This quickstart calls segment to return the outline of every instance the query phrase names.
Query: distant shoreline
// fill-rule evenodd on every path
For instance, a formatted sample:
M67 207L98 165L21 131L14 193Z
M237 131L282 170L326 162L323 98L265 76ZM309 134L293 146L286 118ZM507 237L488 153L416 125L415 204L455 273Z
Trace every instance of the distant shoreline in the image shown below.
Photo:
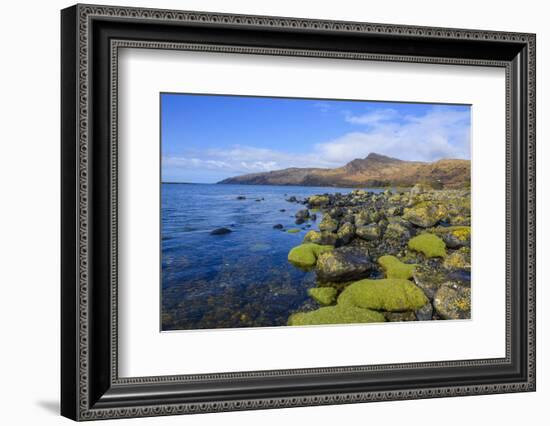
M280 187L287 187L291 188L293 187L316 188L330 188L341 189L358 190L356 189L365 190L385 190L389 189L399 191L405 191L410 190L412 186L352 186L326 185L315 185L293 184L269 184L247 183L223 183L217 182L209 183L199 182L201 183L193 182L161 182L161 184L178 185L209 185L222 187L227 186L227 187L236 186L243 186Z

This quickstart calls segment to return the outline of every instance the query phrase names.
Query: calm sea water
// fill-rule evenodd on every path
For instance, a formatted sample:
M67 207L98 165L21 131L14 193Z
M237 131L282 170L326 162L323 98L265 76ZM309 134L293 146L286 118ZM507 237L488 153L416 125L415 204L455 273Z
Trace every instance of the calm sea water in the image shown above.
M285 325L290 314L298 309L315 303L307 296L307 289L315 285L315 273L303 271L291 265L287 260L288 250L301 243L307 230L316 229L321 217L319 213L317 221L296 226L294 215L304 205L285 201L290 197L304 198L314 194L348 192L352 189L314 187L245 185L162 184L162 330L276 326ZM210 235L211 230L225 226L234 232L224 235ZM272 228L276 224L282 224L286 229L299 228L301 232L293 234ZM246 200L238 200L237 196L245 196Z

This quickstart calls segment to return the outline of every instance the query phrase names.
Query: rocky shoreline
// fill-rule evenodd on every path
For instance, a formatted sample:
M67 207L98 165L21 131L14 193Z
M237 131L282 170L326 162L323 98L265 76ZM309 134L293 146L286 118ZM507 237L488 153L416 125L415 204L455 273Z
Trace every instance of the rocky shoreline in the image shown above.
M417 184L411 190L393 192L388 190L380 194L357 189L348 194L319 194L302 201L295 199L287 201L304 203L305 207L296 214L296 223L309 225L317 219L315 212L323 213L317 230L308 231L301 245L292 248L287 259L296 267L316 272L316 287L310 288L308 294L316 303L316 308L293 313L288 320L288 325L304 325L362 323L393 321L419 321L449 319L469 319L471 307L470 268L471 219L469 190L436 190Z

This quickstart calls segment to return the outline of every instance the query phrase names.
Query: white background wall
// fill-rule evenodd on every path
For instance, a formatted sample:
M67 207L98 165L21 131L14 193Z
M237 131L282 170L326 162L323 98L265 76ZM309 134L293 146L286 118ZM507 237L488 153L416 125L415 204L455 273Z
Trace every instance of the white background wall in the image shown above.
M0 319L1 329L0 360L0 417L2 424L69 424L68 420L58 416L59 392L59 175L59 10L73 3L59 0L43 1L13 1L2 4L0 86L0 179L2 202L0 209ZM550 113L548 81L550 74L550 29L543 1L472 1L448 2L419 0L382 2L293 0L262 1L242 0L212 0L106 1L102 4L120 4L136 6L390 23L531 32L537 33L538 179L538 389L536 393L320 407L148 419L118 420L119 424L169 424L210 425L216 424L269 425L312 423L319 425L341 424L345 422L369 424L434 424L447 426L477 424L481 421L497 425L517 425L530 420L537 424L545 424L550 400L550 376L548 344L550 340L550 292L547 287L550 276L545 265L550 254L548 247L550 206L544 188L550 186L550 171L546 164L550 159L550 149L547 144L550 127L545 119Z

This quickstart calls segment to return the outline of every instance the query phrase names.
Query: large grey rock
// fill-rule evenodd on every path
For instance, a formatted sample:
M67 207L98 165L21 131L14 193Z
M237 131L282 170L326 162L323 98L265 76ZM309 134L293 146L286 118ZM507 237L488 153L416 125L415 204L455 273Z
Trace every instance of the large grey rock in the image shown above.
M374 223L369 225L361 226L357 227L355 232L358 237L367 241L374 241L380 239L382 233L381 228L378 224Z
M375 267L366 249L358 247L353 247L345 246L326 253L321 254L318 258L316 268L317 278L322 282L338 282L355 280L367 277Z

